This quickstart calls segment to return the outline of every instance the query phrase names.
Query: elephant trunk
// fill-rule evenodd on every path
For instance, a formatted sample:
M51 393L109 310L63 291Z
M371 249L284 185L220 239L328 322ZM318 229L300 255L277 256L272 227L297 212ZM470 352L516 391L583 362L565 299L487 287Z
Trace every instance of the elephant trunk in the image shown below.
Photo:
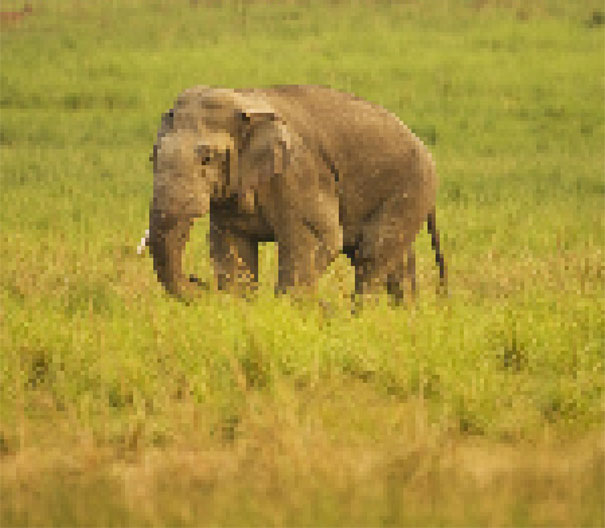
M182 257L185 246L188 240L191 227L193 221L191 217L168 214L163 211L152 206L150 212L149 245L153 260L154 269L157 274L158 279L169 293L179 296L183 296L189 283L185 278L182 271Z

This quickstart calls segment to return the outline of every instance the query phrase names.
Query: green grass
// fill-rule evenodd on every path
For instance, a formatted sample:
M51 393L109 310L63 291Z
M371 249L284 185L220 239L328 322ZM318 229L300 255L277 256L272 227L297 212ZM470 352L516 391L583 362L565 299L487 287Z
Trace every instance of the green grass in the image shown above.
M604 200L604 40L601 2L548 0L529 4L513 0L411 2L179 2L130 0L110 5L80 2L33 2L33 13L16 22L2 22L0 37L0 523L4 525L518 525L603 526L605 373ZM342 256L321 280L319 294L329 304L272 297L276 269L274 244L261 248L261 290L250 301L211 292L189 307L166 296L155 278L150 259L135 252L146 225L153 180L148 159L161 114L181 90L194 85L261 86L276 83L318 83L353 92L391 109L425 141L436 159L440 180L437 217L450 278L449 298L436 296L437 274L426 232L417 237L419 299L395 310L382 299L355 317L348 312L353 273ZM206 240L207 218L197 222L186 255L187 270L212 280Z

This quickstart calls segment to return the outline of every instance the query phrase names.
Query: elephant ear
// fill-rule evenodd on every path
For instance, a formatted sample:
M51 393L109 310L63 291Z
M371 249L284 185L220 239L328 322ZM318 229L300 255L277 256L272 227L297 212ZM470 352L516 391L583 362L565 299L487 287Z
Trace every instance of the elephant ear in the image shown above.
M291 146L291 135L286 125L274 110L265 104L246 107L237 114L238 125L238 162L235 185L241 207L248 212L254 212L259 200L258 193L259 188L267 184L275 176L282 175L288 162L289 153Z

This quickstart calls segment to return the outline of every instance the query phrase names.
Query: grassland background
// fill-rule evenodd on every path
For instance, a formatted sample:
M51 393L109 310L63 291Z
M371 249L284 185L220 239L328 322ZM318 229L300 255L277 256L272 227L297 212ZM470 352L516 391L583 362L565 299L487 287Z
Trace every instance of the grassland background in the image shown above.
M604 31L601 1L533 1L279 2L129 1L112 2L32 1L33 12L19 21L2 22L0 40L0 525L381 525L604 526L605 461L603 432L604 392ZM346 300L354 279L344 256L321 280L320 294L332 308L273 297L275 246L262 247L260 293L251 302L212 292L189 307L166 296L156 281L149 258L137 256L135 248L146 226L152 179L148 158L160 115L182 89L193 85L260 86L278 83L318 83L353 92L390 108L424 140L434 154L440 177L438 220L450 277L450 297L436 297L437 276L427 234L417 237L419 294L417 302L396 310L383 302L351 317ZM206 240L207 220L197 223L186 256L187 269L211 279ZM0 11L21 9L16 2L1 2Z

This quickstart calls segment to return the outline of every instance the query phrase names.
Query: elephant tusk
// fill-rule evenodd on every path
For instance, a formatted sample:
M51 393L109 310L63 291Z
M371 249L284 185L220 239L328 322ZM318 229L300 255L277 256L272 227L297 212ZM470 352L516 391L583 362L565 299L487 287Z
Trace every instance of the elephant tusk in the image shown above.
M142 254L144 253L146 247L148 246L149 242L149 235L150 233L148 228L146 231L145 229L145 233L144 237L142 237L140 242L137 248L137 254L141 255Z

